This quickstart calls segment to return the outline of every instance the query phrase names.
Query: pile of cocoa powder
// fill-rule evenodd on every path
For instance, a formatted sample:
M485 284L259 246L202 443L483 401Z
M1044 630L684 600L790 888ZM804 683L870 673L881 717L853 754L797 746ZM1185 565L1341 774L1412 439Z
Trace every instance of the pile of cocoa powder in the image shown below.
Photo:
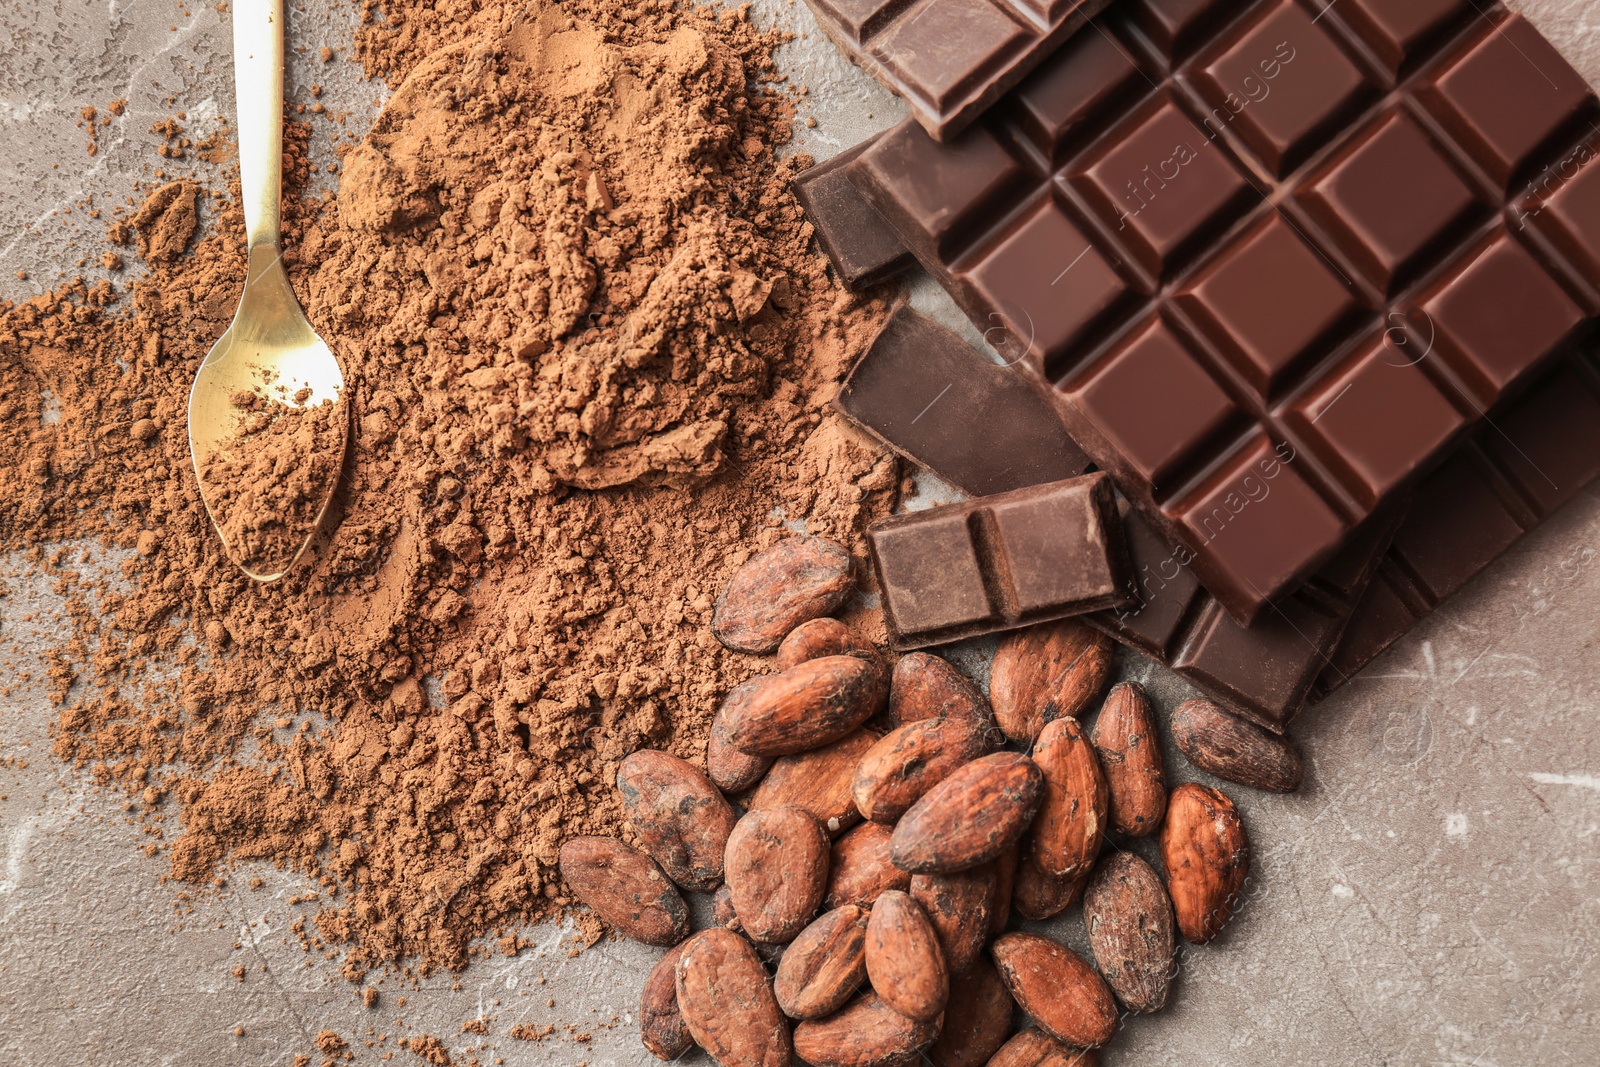
M392 2L360 31L353 50L395 93L368 136L344 157L339 191L306 199L308 127L287 124L284 259L306 313L345 363L353 436L330 526L304 564L271 587L251 583L226 556L196 492L184 426L189 383L208 346L228 326L243 279L242 217L234 194L203 190L196 236L181 185L135 217L149 269L125 288L78 282L0 313L0 544L55 577L76 633L54 656L57 755L127 793L176 879L204 884L238 863L265 861L314 874L324 887L315 937L346 949L346 974L414 958L420 971L464 965L475 938L548 917L567 906L555 865L567 836L618 831L617 764L644 745L698 759L716 702L755 668L708 633L713 591L741 562L798 524L858 548L864 525L892 507L901 486L895 460L847 428L823 406L882 313L832 284L787 186L806 158L778 159L793 113L771 60L781 38L752 25L742 10L691 9L653 0L632 5ZM86 539L126 552L114 573L87 561Z

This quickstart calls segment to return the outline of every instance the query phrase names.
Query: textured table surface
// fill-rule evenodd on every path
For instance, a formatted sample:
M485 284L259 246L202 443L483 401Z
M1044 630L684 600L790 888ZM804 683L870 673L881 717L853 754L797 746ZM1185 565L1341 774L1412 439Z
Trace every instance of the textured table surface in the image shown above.
M1600 490L1590 489L1295 729L1311 765L1306 786L1289 798L1234 788L1257 852L1246 904L1217 943L1185 954L1173 1004L1160 1016L1132 1019L1102 1062L1128 1064L1592 1065L1600 1047L1600 661ZM431 1033L456 1053L514 1065L648 1064L631 1012L654 950L611 942L569 959L555 927L529 932L540 947L411 986L385 978L379 1007L369 1012L332 963L283 938L303 881L265 868L238 871L230 887L259 875L265 887L219 891L180 910L115 797L50 759L51 710L40 687L0 703L0 933L0 1065L290 1064L326 1028L353 1042L357 1063L372 1063L400 1037ZM119 199L160 164L150 124L182 109L200 131L232 110L228 17L203 4L185 16L171 0L49 0L0 6L0 294L21 299L80 272L76 261L98 251L96 224L58 211L89 191ZM805 34L783 56L819 125L803 132L808 150L823 158L899 117L899 104L832 53L801 4L758 0L757 15ZM312 74L355 124L374 114L383 94L350 63L316 64L316 49L347 42L356 7L336 0L309 0L291 21L290 97L307 103ZM1600 9L1584 0L1527 0L1519 5L1593 82L1600 82ZM0 603L0 659L21 659L39 676L50 637L22 617L61 609L44 582L23 583ZM1131 657L1120 671L1145 683L1164 711L1189 694L1175 678ZM87 158L77 112L121 97L130 102ZM954 308L924 281L913 288L916 305L965 330ZM557 1027L540 1043L506 1036L519 1022ZM981 672L984 647L962 649L963 664ZM1081 947L1081 927L1073 916L1058 931ZM463 1033L462 1024L482 1017L489 1035ZM374 1031L391 1035L378 1049L360 1043Z

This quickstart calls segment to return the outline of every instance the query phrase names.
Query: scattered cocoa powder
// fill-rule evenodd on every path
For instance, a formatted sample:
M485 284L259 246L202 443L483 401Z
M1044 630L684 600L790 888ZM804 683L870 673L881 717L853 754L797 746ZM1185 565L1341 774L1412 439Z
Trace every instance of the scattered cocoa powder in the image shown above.
M186 251L198 228L197 200L199 191L197 185L188 181L175 181L163 185L151 193L129 222L138 235L139 256L151 264L174 261Z
M755 28L741 10L692 9L650 0L629 7L482 2L464 16L421 0L400 0L359 33L353 51L396 91L368 137L347 156L339 192L305 200L307 127L286 123L285 261L303 307L346 364L353 436L330 531L280 584L254 585L226 558L197 494L186 445L185 404L194 369L231 317L243 278L242 217L234 196L207 202L214 219L188 250L183 187L135 219L151 270L124 290L78 282L0 313L0 541L55 577L77 632L53 659L59 755L129 793L176 879L205 884L230 864L259 859L311 873L322 883L315 935L347 949L346 974L415 957L419 971L464 965L474 938L549 917L569 903L554 866L562 839L622 830L614 776L620 758L647 744L699 762L716 702L757 666L710 636L713 597L736 565L800 525L860 550L863 526L892 507L899 485L895 460L845 427L823 406L883 312L833 286L787 185L806 158L777 159L792 120L771 59L781 37ZM120 551L111 574L85 540Z

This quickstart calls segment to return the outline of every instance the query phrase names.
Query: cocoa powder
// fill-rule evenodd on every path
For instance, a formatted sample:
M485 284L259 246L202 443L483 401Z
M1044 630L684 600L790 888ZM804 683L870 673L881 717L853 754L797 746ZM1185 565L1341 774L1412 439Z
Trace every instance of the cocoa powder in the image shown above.
M324 888L315 936L346 949L346 974L413 958L419 971L464 965L475 937L551 916L569 903L556 868L560 843L572 834L624 834L614 779L619 760L646 744L698 761L716 701L756 667L709 634L714 595L736 566L799 524L859 551L864 524L890 510L900 484L895 460L842 425L823 405L883 313L832 284L787 186L806 158L777 159L792 119L771 58L780 41L737 10L480 2L463 18L422 0L398 0L359 32L354 52L396 91L367 137L344 158L339 191L305 199L307 126L286 125L284 260L304 309L347 367L352 436L331 526L299 568L273 587L251 584L226 557L196 493L184 428L188 386L201 357L230 320L243 278L242 217L234 195L202 192L210 227L189 238L178 193L151 208L147 272L125 288L78 283L0 312L0 549L25 551L67 597L76 634L56 655L57 754L132 796L174 878L199 884L237 862L268 861L316 875ZM90 540L120 553L110 573L76 547ZM880 626L859 614L848 620L871 638Z

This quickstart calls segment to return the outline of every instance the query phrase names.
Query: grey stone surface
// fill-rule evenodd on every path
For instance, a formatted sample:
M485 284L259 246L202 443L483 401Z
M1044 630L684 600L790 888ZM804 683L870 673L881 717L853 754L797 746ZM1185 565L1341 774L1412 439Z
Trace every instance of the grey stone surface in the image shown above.
M1185 953L1174 1002L1161 1016L1131 1018L1104 1064L1583 1066L1600 1062L1600 885L1600 752L1597 748L1600 492L1591 489L1295 729L1311 766L1302 792L1285 798L1235 788L1257 855L1245 907L1217 943ZM610 942L570 959L558 928L531 931L538 948L420 983L380 979L381 1004L369 1012L329 959L302 952L284 928L303 911L288 900L311 886L266 866L239 869L225 889L180 902L117 799L50 758L52 711L37 680L0 706L0 1065L289 1064L326 1027L352 1041L358 1063L421 1062L394 1042L417 1032L437 1035L457 1056L516 1065L645 1065L631 1011L654 950ZM22 298L81 272L76 261L99 251L100 224L69 208L89 193L107 207L162 164L149 125L182 109L189 129L205 135L232 109L227 16L204 4L187 14L174 0L4 2L0 14L0 295ZM759 0L759 16L804 33L783 56L819 125L802 131L804 148L824 157L897 118L899 105L831 51L800 3ZM330 111L349 110L349 126L317 124L319 151L333 132L360 132L383 95L348 62L318 63L316 49L346 43L356 6L333 0L311 0L291 19L290 99L310 104L309 84L322 83ZM0 656L39 680L61 611L46 582L22 580L0 604ZM1591 79L1600 81L1600 11L1584 0L1528 0L1522 6ZM1146 682L1163 710L1188 694L1174 677L1130 656L1120 673ZM78 109L128 99L89 157ZM913 288L916 303L966 330L947 300L924 281ZM542 1042L509 1039L517 1023L556 1026ZM980 641L956 656L981 674L987 648ZM1054 929L1082 948L1076 912ZM463 1033L461 1024L482 1017L490 1035Z

